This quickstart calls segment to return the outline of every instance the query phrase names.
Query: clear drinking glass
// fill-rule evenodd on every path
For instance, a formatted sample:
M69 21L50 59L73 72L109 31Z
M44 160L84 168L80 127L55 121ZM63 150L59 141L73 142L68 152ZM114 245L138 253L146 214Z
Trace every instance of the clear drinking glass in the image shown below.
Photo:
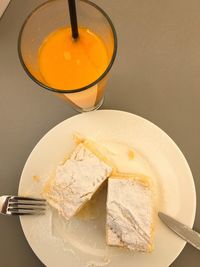
M108 64L106 69L98 79L87 85L81 88L72 88L64 90L60 90L56 88L53 88L48 85L40 74L38 58L38 51L44 39L51 33L60 28L66 27L70 27L70 20L67 0L50 0L36 8L26 19L19 34L18 49L20 61L25 70L31 79L44 88L53 92L68 102L70 102L75 109L80 112L89 111L97 109L102 105L104 96L105 86L108 79L108 74L115 60L117 48L117 38L115 29L108 15L99 7L95 4L87 0L80 0L76 1L78 24L81 27L86 27L98 35L102 40L107 49L109 59Z

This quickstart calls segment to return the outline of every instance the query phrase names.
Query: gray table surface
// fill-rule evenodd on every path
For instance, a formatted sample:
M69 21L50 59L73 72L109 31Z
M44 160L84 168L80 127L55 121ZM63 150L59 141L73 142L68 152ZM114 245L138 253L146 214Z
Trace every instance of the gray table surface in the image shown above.
M200 147L200 123L199 118L200 108L200 0L150 0L146 1L136 0L100 0L95 2L102 6L111 17L117 30L119 43L118 55L113 68L106 95L106 99L102 108L128 111L144 117L152 121L168 133L182 150L188 161L194 176L197 194L197 213L194 226L196 230L200 231L200 163L199 159ZM26 16L35 6L45 1L37 0L12 0L8 8L0 20L0 170L0 195L17 193L20 175L28 155L36 144L45 133L58 123L76 114L70 107L52 94L40 88L27 77L20 64L17 53L17 39L20 28ZM24 237L18 218L11 218L0 216L0 266L4 267L21 266L38 267L43 265L33 253ZM178 267L200 267L200 252L187 244L183 251L171 266Z

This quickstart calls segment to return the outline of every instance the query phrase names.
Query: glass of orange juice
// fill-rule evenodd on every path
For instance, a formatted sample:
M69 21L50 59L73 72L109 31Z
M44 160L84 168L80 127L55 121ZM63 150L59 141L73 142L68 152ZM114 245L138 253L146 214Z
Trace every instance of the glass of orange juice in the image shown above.
M82 112L98 109L102 105L104 97L105 86L107 82L109 72L114 62L117 49L117 38L115 29L108 15L97 5L87 0L77 0L76 3L79 37L73 40L70 24L70 17L67 2L67 0L50 0L36 8L26 19L19 34L18 49L20 60L25 70L32 80L33 80L42 87L53 92L71 104L77 111Z

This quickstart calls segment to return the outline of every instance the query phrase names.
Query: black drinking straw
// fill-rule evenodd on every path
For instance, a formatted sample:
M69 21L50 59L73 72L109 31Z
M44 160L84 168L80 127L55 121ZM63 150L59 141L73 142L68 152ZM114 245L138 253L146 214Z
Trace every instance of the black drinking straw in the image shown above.
M69 11L70 15L70 20L71 24L72 34L73 39L75 39L75 40L79 37L78 28L77 20L76 9L76 5L75 0L68 0Z

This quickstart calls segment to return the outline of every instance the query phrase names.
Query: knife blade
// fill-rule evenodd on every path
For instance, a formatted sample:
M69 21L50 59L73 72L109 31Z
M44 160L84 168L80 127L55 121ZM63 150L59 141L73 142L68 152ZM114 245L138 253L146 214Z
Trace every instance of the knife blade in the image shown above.
M200 233L197 232L193 230L187 226L181 223L168 215L165 214L161 212L158 212L158 215L161 220L172 230L183 239L189 243L197 249L200 250Z

